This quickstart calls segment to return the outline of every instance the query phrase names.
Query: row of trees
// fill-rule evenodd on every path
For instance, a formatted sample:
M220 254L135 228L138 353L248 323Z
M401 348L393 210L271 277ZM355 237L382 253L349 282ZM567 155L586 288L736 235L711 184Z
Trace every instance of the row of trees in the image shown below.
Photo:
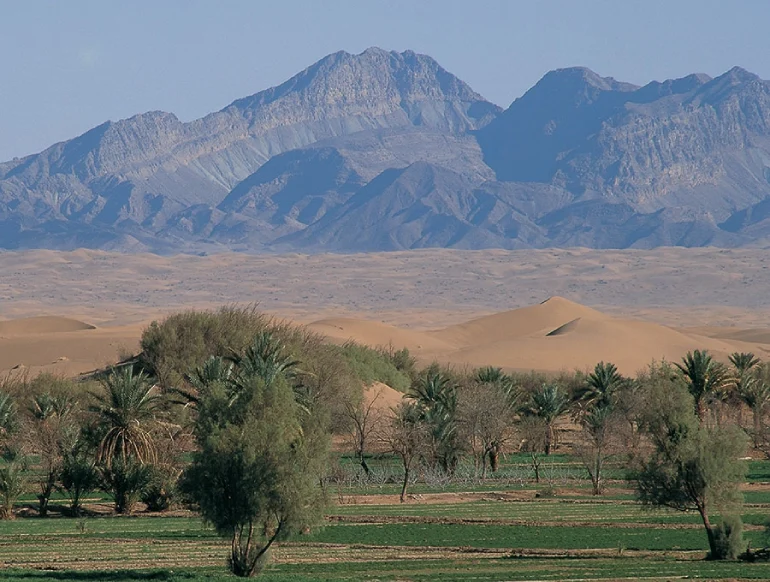
M509 375L494 367L465 372L431 366L421 372L407 350L374 350L353 344L335 347L303 329L274 322L252 309L223 308L216 312L191 312L174 315L144 331L141 356L84 384L44 376L14 386L9 380L0 396L0 434L7 462L0 466L0 488L5 516L12 516L13 500L36 483L39 514L48 513L52 493L60 489L70 497L69 513L80 513L84 494L101 487L112 494L117 512L128 513L140 497L151 509L162 509L181 498L231 540L230 569L245 577L260 571L274 541L314 525L322 511L330 434L355 434L355 451L364 473L368 473L367 457L374 443L400 458L404 473L401 500L416 472L428 470L452 476L465 457L471 458L480 478L498 470L504 451L529 450L537 477L540 455L549 455L558 443L558 425L568 419L581 429L570 449L583 461L597 495L604 487L604 466L610 461L625 464L638 486L642 502L700 511L715 558L739 528L710 524L713 509L732 509L740 476L742 401L755 413L749 431L757 446L763 446L768 369L750 354L733 354L731 372L702 351L689 354L680 365L656 364L633 379L622 377L612 364L599 363L592 372L549 379L535 375ZM410 395L390 414L380 414L363 395L363 386L379 380Z
M432 366L416 379L409 396L379 430L379 440L401 459L403 470L401 501L406 499L407 487L415 470L439 470L451 475L462 455L471 454L483 477L488 468L496 472L500 453L505 449L530 450L537 480L540 453L548 455L556 444L558 423L570 420L579 427L578 437L571 444L571 452L583 462L596 496L604 492L606 464L611 461L626 469L643 503L699 513L706 529L712 558L735 556L740 549L740 484L747 470L743 460L749 434L758 448L763 445L767 400L762 396L770 390L768 367L748 352L730 355L731 368L716 362L707 352L689 352L678 365L655 364L634 379L623 377L614 365L600 362L590 374L532 386L495 368L478 369L471 375L458 375ZM744 405L750 407L755 421L744 430L741 425ZM356 423L358 457L364 458L361 422ZM712 524L714 512L723 516L720 524ZM361 419L371 408L359 408ZM369 419L369 429L376 421Z

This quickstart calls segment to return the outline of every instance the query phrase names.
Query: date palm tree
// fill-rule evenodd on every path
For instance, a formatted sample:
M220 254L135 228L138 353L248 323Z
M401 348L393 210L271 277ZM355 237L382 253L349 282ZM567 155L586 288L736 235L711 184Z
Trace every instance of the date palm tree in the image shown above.
M568 412L570 400L567 394L556 384L545 384L533 393L528 403L523 407L522 412L524 415L538 419L544 423L546 431L545 436L545 454L549 455L555 441L556 433L555 424L558 418L559 418Z
M752 352L735 352L729 356L729 360L734 368L737 376L741 376L749 372L758 365L760 364L760 360Z
M211 356L203 365L197 368L190 374L185 377L189 385L193 389L183 388L176 389L176 393L180 395L183 399L181 403L187 406L197 407L200 401L201 393L216 384L226 385L232 380L234 365L230 362L219 356Z
M38 509L40 517L46 517L50 499L60 478L66 452L74 443L77 437L78 428L72 413L77 403L67 395L53 395L49 393L44 393L34 397L29 407L30 421L25 432L27 440L39 457L42 470L39 482L40 490L37 496L39 503Z
M18 409L12 396L8 393L0 392L0 443L15 431L18 427Z
M736 382L736 392L739 399L751 409L753 417L753 433L752 438L754 447L759 447L764 439L764 416L770 404L770 366L766 364L758 364L751 373L745 373Z
M688 389L695 401L696 414L701 422L706 418L706 406L708 398L722 391L728 382L728 375L725 366L714 360L707 351L696 350L686 354L682 359L682 363L675 364L688 383Z
M144 372L135 373L132 367L127 366L120 369L112 370L102 381L104 392L94 394L96 402L91 408L98 416L105 433L100 442L96 454L97 462L109 469L114 461L118 458L124 466L131 460L142 464L155 462L156 454L151 428L156 419L160 398L153 383Z
M606 363L602 361L595 365L594 371L589 374L584 385L575 395L575 400L581 404L584 408L589 409L605 407L610 404L615 393L625 380L622 375L618 372L617 367L611 363Z
M253 342L242 354L232 353L229 359L235 366L239 375L245 377L258 376L268 385L272 384L280 374L291 380L296 374L296 366L300 363L289 355L285 345L271 331L262 331L256 335ZM236 377L235 382L239 381Z
M412 396L416 401L421 412L421 419L428 428L431 438L431 461L440 466L445 473L452 473L458 461L458 445L456 416L457 404L457 391L456 386L448 376L436 369L430 369L416 381L412 389Z

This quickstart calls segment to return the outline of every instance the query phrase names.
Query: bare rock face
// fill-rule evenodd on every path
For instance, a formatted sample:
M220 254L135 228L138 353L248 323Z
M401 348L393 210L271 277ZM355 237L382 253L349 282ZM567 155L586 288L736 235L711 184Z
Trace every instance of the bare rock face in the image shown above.
M429 57L410 52L400 53L371 49L357 56L342 52L328 56L280 86L237 101L221 111L184 125L172 114L154 111L114 123L108 122L75 139L55 145L39 154L0 166L0 218L22 213L44 223L52 219L103 223L116 227L128 221L155 231L166 226L170 217L196 204L215 206L239 183L275 155L328 138L374 129L415 126L458 134L484 126L499 112L499 108L489 103Z
M582 197L598 197L629 204L637 211L649 212L673 206L686 206L711 213L718 221L727 218L732 212L758 202L770 195L767 173L770 166L770 84L737 67L715 79L699 74L663 83L654 82L640 88L603 79L579 68L551 72L478 135L487 161L501 180L546 182L559 185Z
M185 124L170 113L152 112L101 125L72 140L56 144L37 155L0 164L0 248L98 248L123 251L190 252L230 249L248 251L351 251L407 249L433 246L463 248L522 248L556 246L624 247L766 245L770 239L770 84L737 67L714 79L699 74L638 87L578 67L550 72L505 111L487 101L429 57L409 51L398 53L374 48L357 55L341 52L329 55L281 85L234 102L222 110Z

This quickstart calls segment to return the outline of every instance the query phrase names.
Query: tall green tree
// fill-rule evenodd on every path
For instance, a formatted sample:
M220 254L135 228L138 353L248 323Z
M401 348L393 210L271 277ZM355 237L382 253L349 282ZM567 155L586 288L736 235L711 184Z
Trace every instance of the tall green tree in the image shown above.
M765 429L764 421L770 402L770 364L761 364L749 372L745 372L737 376L735 387L738 398L752 411L753 421L752 439L754 447L758 448L764 443Z
M712 523L713 514L718 512L722 515L740 515L742 496L739 487L745 476L746 464L740 460L745 453L746 444L745 435L735 428L708 427L700 423L694 413L694 400L690 394L671 389L671 385L652 390L644 425L655 449L635 475L638 497L646 505L666 507L681 511L697 511L707 534L711 558L718 559L726 557L720 539L721 529Z
M625 381L624 377L620 374L615 364L602 362L597 363L594 369L588 376L585 383L575 395L575 400L582 406L588 409L605 406L611 404L614 395L620 388Z
M142 489L149 480L150 474L148 466L156 462L157 452L153 430L157 423L161 398L154 384L148 376L142 372L136 373L130 365L110 372L102 381L103 391L94 394L95 404L90 408L97 416L97 429L102 435L96 449L96 459L106 485L112 492L115 502L115 508L118 513L130 513Z
M696 350L686 354L682 359L682 363L675 364L688 382L688 389L694 400L695 409L699 419L702 423L706 417L708 398L720 392L728 382L729 378L725 366L715 360L707 351Z
M260 572L267 562L270 549L276 541L289 537L316 523L326 500L319 484L328 460L328 437L321 424L315 421L313 412L297 402L294 391L287 378L288 366L254 365L256 359L245 354L236 359L237 398L233 398L228 386L220 382L213 383L198 396L195 436L198 447L191 464L184 472L181 485L184 492L199 505L203 518L214 526L219 534L230 539L229 569L236 575L248 578Z
M439 467L444 473L451 474L454 470L459 459L460 447L457 420L457 385L450 377L434 367L430 367L413 385L411 395L415 400L421 411L421 419L429 431L431 439L430 458L432 464Z
M39 514L42 518L47 516L50 498L60 479L66 452L72 449L77 438L79 429L73 413L76 404L74 400L66 395L56 395L46 392L33 398L30 407L30 419L25 431L31 449L39 455L43 473L39 482L40 490L37 496L39 503Z
M534 392L521 411L524 415L541 421L545 427L544 451L549 456L556 439L556 421L569 411L570 400L568 395L556 384L545 384Z

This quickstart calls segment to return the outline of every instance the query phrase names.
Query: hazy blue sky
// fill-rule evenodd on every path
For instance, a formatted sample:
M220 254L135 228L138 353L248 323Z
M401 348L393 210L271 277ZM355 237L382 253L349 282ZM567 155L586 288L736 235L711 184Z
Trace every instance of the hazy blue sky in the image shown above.
M104 121L156 109L171 111L186 121L223 107L233 100L280 83L327 54L341 49L358 53L370 46L428 53L490 100L506 107L550 69L583 64L601 74L640 84L700 71L716 76L736 64L770 79L770 0L386 0L122 0L0 0L0 161L35 152L61 140L73 137Z

